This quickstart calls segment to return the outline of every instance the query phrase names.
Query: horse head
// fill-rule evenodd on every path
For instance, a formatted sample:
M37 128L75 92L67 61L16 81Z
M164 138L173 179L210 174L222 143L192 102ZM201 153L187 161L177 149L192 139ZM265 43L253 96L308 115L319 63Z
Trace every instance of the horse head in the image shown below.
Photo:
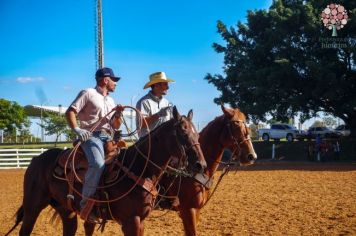
M184 162L187 161L188 165L187 169L191 172L198 173L202 173L207 165L202 151L200 146L199 139L199 134L196 129L192 122L193 114L192 110L189 111L187 116L181 116L174 105L173 110L173 119L175 123L174 125L176 132L176 137L179 142L183 147L184 154L186 160L180 160Z
M257 157L252 144L249 134L249 130L246 124L246 117L238 108L234 109L230 109L226 108L221 104L221 108L224 114L224 127L222 135L220 137L220 142L224 143L232 153L232 159L239 162L243 165L248 165L253 164Z

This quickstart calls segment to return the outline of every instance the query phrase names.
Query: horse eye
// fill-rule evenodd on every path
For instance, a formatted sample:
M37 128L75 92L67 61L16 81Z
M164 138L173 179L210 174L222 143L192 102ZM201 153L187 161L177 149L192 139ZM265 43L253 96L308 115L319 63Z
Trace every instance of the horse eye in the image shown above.
M180 125L180 128L183 130L187 130L188 128L187 124L183 123Z
M181 135L183 136L187 136L188 135L187 130L186 128L185 130L183 126L182 129L179 130Z

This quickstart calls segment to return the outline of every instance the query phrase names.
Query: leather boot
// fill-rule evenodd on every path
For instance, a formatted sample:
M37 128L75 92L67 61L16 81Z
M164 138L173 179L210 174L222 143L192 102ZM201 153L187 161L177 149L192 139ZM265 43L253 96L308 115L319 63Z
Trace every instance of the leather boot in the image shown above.
M94 213L92 210L95 202L92 200L87 200L86 204L81 208L80 217L83 220L88 222L97 224L100 223L99 219Z

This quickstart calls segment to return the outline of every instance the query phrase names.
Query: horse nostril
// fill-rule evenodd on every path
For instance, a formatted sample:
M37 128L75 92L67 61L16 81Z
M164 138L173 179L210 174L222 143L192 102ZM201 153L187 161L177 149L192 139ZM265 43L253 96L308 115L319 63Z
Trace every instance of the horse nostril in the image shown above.
M253 161L256 160L255 155L251 154L248 154L247 158L249 161Z
M197 161L194 166L194 170L198 172L202 172L203 171L203 167L199 161Z

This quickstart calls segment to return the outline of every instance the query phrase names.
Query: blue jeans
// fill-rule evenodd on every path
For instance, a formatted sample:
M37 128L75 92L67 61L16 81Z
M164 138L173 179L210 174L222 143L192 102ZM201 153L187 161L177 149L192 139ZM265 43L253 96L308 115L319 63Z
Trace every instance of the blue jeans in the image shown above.
M86 173L84 182L82 192L83 197L80 203L80 207L83 208L87 201L87 198L90 198L96 191L96 189L100 180L101 175L105 167L105 162L104 143L112 138L108 135L101 132L93 132L93 134L88 140L81 144L81 146L86 156L88 163L88 169Z

